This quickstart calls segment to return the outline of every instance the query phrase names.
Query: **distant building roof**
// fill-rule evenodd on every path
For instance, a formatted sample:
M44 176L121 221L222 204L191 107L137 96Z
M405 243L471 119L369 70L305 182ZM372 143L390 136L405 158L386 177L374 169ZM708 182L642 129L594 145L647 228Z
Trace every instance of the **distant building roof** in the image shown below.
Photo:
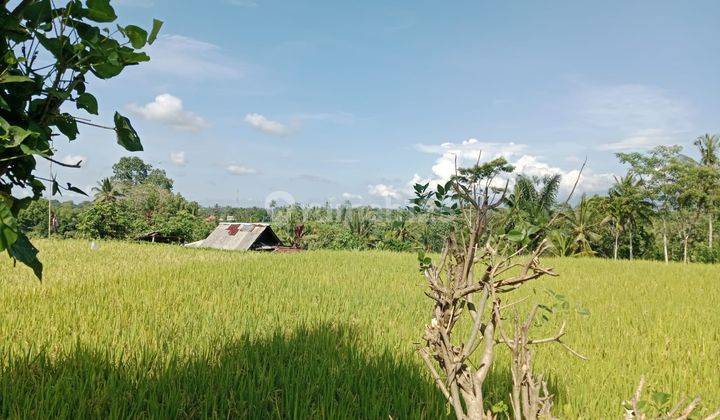
M186 245L186 246L196 248L209 248L229 250L240 250L267 249L283 245L280 240L268 224L260 223L220 223L216 228L206 239Z

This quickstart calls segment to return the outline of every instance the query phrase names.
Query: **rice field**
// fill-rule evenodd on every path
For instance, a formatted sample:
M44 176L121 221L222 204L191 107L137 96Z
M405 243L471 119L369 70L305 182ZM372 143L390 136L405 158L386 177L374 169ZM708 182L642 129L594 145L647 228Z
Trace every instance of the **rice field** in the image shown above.
M286 255L198 250L151 244L103 243L94 251L83 241L39 241L47 276L41 284L24 268L14 268L4 256L0 262L0 417L126 418L131 417L354 418L439 418L450 414L414 351L430 308L413 253L317 251ZM591 360L581 361L558 347L543 347L537 355L536 370L549 376L556 399L556 415L567 418L621 418L621 401L630 397L641 375L646 375L649 391L664 391L677 397L701 394L706 408L720 406L720 270L717 266L608 261L596 259L549 259L560 277L541 280L523 292L535 300L546 299L545 288L562 294L573 304L589 309L589 317L571 310L541 327L551 331L563 318L568 320L567 342ZM491 375L489 389L496 398L508 396L507 357L501 355Z

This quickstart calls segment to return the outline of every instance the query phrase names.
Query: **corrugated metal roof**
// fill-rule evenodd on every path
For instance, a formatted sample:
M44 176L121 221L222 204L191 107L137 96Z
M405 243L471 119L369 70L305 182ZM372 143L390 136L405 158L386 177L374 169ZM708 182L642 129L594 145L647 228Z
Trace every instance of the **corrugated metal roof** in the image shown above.
M193 243L187 245L193 247L200 247L230 250L248 250L252 249L256 246L267 245L280 245L280 241L267 223L220 223L217 227L205 240ZM270 243L256 243L265 232L265 241Z

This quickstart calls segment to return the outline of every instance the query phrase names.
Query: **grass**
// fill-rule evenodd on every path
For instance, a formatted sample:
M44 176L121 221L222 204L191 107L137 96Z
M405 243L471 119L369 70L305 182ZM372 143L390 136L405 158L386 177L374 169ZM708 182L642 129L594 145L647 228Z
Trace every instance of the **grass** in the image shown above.
M148 244L103 243L94 251L83 241L41 241L42 258L46 264L46 278L41 284L24 268L13 269L5 258L0 261L0 417L117 417L438 418L449 413L413 350L430 310L414 255L379 252L310 252L288 255L195 250ZM578 360L556 346L540 349L535 369L548 375L557 397L556 414L571 418L620 418L622 400L630 397L641 375L646 375L650 389L671 393L674 397L701 394L706 407L720 405L720 310L720 270L714 266L610 261L595 259L560 259L548 261L562 276L535 283L536 299L546 299L542 291L548 287L590 311L590 317L568 311L568 342L591 360ZM497 399L508 395L507 358L501 355L493 370L488 389ZM557 327L558 318L543 328Z

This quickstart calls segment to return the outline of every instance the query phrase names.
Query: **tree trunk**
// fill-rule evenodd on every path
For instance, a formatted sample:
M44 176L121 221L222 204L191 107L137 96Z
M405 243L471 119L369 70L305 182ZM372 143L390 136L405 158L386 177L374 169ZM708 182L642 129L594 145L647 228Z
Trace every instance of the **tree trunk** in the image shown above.
M713 220L714 214L713 216L712 211L709 215L708 224L708 247L711 248L713 247L713 234L714 236L713 229Z
M688 262L688 242L689 236L687 235L685 235L683 239L683 260L686 265Z
M629 231L630 240L629 245L629 259L632 260L633 260L634 255L633 254L633 232L631 228Z
M613 259L616 260L617 260L618 256L619 236L619 230L616 230L614 233L614 240Z
M668 248L668 242L666 228L666 222L663 218L663 246L664 258L666 265L669 261Z

